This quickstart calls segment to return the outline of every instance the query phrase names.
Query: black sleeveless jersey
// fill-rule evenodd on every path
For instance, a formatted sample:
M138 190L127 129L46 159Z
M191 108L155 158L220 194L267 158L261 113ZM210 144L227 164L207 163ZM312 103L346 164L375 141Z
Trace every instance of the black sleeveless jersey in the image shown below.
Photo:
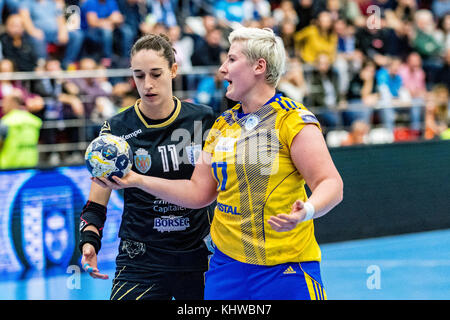
M145 245L145 250L139 250L128 257L124 256L124 260L144 268L169 270L206 269L208 251L203 238L209 236L209 229L213 211L208 207L200 209L190 209L169 203L137 188L125 188L124 193L124 208L119 233L122 243ZM175 107L171 115L166 119L157 122L146 118L139 110L140 99L132 106L117 114L103 124L100 134L112 134L124 138L132 148L133 162L132 170L140 174L168 179L190 179L193 172L196 158L203 148L203 143L215 119L213 111L210 107L181 101L174 97ZM119 249L119 259L123 250ZM143 257L133 257L141 253Z

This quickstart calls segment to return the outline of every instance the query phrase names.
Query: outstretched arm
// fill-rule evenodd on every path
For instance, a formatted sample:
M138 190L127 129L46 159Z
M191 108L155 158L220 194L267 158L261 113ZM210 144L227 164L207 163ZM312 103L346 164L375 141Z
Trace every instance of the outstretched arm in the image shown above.
M99 279L109 279L108 275L100 273L100 271L97 266L97 254L94 247L91 243L86 242L82 247L82 256L81 263L84 269L89 272L91 277ZM111 193L111 189L107 188L101 188L96 184L92 182L88 200L102 206L106 207L108 203ZM86 232L88 231L96 233L100 238L100 233L96 226L89 224L80 232Z
M211 153L202 152L196 165L194 171L190 180L185 179L173 180L141 175L132 171L122 178L113 177L114 183L105 178L93 178L93 181L104 188L119 189L132 187L139 188L153 195L171 203L188 208L201 208L206 206L213 202L217 196L217 182L213 177L211 171Z
M307 202L313 205L314 213L310 218L317 218L326 214L343 199L343 182L333 162L328 150L322 134L318 128L312 125L307 125L297 134L292 143L291 148L291 157L297 169L303 176L312 193ZM302 201L298 200L292 205L292 209L290 214L281 214L271 217L268 222L277 231L288 231L293 229L298 223L303 221L307 213L307 208Z

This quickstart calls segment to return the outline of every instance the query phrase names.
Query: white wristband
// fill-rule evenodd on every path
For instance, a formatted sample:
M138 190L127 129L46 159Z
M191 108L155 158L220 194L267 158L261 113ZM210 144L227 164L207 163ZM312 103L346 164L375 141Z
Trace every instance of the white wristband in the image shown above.
M315 209L313 205L309 202L305 202L304 205L304 209L306 210L306 214L302 222L307 221L313 219L313 217L315 213Z

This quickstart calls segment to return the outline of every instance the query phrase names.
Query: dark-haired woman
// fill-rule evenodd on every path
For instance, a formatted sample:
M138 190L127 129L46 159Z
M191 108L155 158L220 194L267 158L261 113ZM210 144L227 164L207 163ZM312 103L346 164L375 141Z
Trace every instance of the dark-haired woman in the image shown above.
M114 300L135 299L169 299L192 300L203 299L204 289L204 273L207 269L209 251L207 245L209 237L210 217L209 207L197 209L189 209L169 203L137 188L128 188L124 194L124 209L119 234L120 239L119 251L116 261L116 271L110 298ZM172 80L176 77L177 71L173 49L166 35L152 35L141 37L134 45L131 51L131 69L140 97L133 106L114 116L104 123L100 134L110 134L125 137L133 152L133 171L141 174L161 177L169 179L189 179L194 169L196 157L201 151L206 131L211 127L214 121L213 111L210 107L182 102L172 94ZM112 190L92 183L88 201L81 215L80 234L80 249L83 255L82 262L83 267L93 278L108 279L107 275L101 273L97 266L97 254L101 244L101 233L106 217L106 207Z

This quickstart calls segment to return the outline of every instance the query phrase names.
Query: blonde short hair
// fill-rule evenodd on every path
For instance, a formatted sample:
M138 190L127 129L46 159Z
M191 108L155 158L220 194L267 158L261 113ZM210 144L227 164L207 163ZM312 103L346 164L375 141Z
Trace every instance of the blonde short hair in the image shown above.
M251 64L261 58L266 61L266 74L265 79L268 84L276 87L281 77L285 71L286 59L286 55L283 42L280 37L275 35L272 29L268 28L253 28L241 27L231 32L228 38L231 45L234 41L242 41L244 45L243 53Z

